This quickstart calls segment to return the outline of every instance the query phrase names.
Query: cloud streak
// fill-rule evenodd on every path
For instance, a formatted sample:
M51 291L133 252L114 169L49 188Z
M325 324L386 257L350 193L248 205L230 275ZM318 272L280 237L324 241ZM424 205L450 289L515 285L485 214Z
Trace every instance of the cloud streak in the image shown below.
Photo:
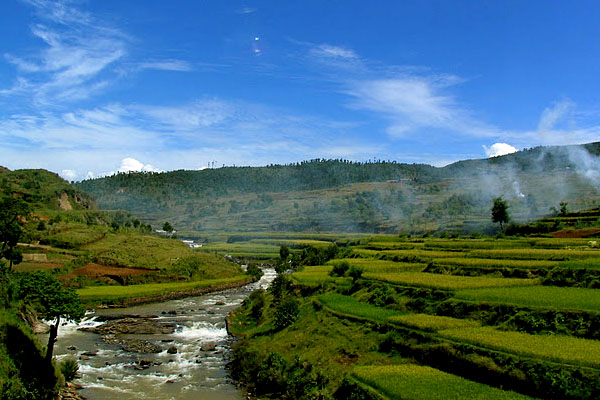
M5 54L5 59L16 67L19 74L12 90L3 94L30 94L36 104L49 105L57 102L71 102L87 98L108 86L115 77L110 75L110 68L118 61L123 59L127 53L128 39L122 32L98 21L88 14L78 10L63 2L54 2L38 0L26 1L34 8L41 22L31 25L31 33L44 43L44 47L39 52L21 55Z

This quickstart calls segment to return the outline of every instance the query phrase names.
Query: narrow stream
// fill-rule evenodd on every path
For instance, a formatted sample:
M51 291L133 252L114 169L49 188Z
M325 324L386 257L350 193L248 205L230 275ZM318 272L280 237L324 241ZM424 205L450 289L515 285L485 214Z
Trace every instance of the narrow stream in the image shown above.
M255 288L266 288L275 276L274 270L266 270L260 281L243 287L206 295L119 309L99 310L94 314L88 314L79 324L67 323L60 327L55 352L58 362L67 357L77 358L80 366L79 373L80 377L74 381L84 388L79 392L87 399L175 399L179 400L196 399L241 399L245 398L231 381L225 368L231 354L231 340L226 331L225 316L239 305ZM79 327L94 327L102 324L95 320L100 316L119 314L145 314L158 315L159 322L168 322L176 324L175 333L169 334L123 335L129 339L140 339L159 346L162 350L158 353L143 354L123 351L119 343L111 344L104 342L99 334L80 331ZM174 347L178 351L172 355Z

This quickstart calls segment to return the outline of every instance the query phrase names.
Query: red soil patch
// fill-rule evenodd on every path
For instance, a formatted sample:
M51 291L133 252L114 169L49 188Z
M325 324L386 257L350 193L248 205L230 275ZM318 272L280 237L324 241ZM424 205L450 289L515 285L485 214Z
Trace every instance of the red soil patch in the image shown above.
M578 230L569 229L553 233L552 236L559 238L584 238L589 237L596 236L600 234L600 229L584 229Z
M125 276L140 275L154 273L157 271L146 269L108 266L92 263L89 264L74 270L68 274L60 277L63 279L71 279L77 276L85 276L88 278L97 278L107 276Z

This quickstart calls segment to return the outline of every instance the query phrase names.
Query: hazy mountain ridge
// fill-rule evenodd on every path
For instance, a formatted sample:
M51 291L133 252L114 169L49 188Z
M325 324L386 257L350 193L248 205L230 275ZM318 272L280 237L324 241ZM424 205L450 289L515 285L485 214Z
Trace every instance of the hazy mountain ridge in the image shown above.
M486 159L460 161L441 168L420 164L407 164L380 161L367 163L359 163L340 160L313 160L295 164L260 167L229 167L196 171L175 171L164 173L129 173L80 182L75 185L94 196L102 209L125 209L154 224L161 224L166 220L173 221L178 229L204 231L224 230L231 231L337 231L394 232L399 230L478 229L489 222L490 200L501 195L509 201L512 215L520 220L547 214L549 208L567 200L573 210L594 205L599 196L600 170L600 142L579 146L538 147L503 156Z

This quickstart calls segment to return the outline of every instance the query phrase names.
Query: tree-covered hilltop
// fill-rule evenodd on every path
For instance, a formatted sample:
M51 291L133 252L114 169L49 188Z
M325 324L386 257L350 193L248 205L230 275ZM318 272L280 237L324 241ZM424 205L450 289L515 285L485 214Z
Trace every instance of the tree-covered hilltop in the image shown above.
M164 173L127 173L76 183L77 187L93 195L102 209L123 209L134 213L147 223L158 226L169 220L177 230L192 230L205 232L282 231L394 232L401 231L455 230L464 231L485 229L490 226L489 215L492 199L502 197L508 201L514 218L518 221L547 214L550 207L555 206L561 201L568 201L574 209L593 206L599 197L598 182L594 182L594 171L600 152L600 142L581 146L539 147L490 159L460 161L442 168L421 164L406 164L384 161L361 163L339 160L314 160L288 165L271 165L264 167L227 167L197 171L175 171Z
M11 171L5 168L0 168L0 196L8 196L17 197L28 203L34 208L38 209L63 210L71 210L96 209L97 207L92 197L66 181L55 173L41 169L27 169Z
M218 198L223 196L256 193L271 193L325 189L360 182L380 182L390 180L417 180L432 181L436 176L437 169L428 165L420 164L402 164L393 162L379 161L368 163L361 163L342 160L333 160L318 159L286 165L271 165L264 167L227 167L195 171L181 170L164 173L121 173L107 177L79 182L76 186L93 195L105 204L127 204L131 196L136 203L141 198L157 201L172 196L201 196L209 198ZM111 195L117 199L112 200Z

